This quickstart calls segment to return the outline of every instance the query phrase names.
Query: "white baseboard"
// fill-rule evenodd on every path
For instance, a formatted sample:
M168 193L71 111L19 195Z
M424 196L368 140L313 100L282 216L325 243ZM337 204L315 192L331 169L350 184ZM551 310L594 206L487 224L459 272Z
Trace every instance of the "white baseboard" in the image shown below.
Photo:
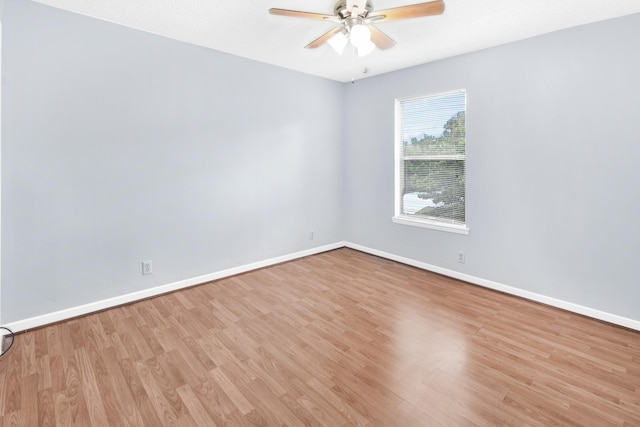
M204 283L232 276L304 257L340 248L346 246L344 241L335 243L298 252L249 264L217 272L143 290L58 311L6 324L5 326L15 332L20 332L95 312L167 293Z
M477 277L432 265L422 262L385 252L355 244L346 242L346 247L419 268L430 271L477 285L548 305L568 311L635 330L640 331L640 321L620 316L550 297Z
M212 281L312 255L344 247L353 249L464 281L473 284L545 304L579 314L635 330L640 331L640 321L627 318L554 298L444 268L348 242L338 242L331 244L237 267L160 286L54 312L10 323L3 325L15 332L19 332L66 320L98 311L111 308Z

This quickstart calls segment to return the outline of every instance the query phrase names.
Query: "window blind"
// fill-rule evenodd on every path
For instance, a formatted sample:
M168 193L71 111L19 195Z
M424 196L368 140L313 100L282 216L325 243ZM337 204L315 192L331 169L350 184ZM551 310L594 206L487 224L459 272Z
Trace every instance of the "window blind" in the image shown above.
M465 225L465 139L466 91L460 90L454 92L399 100L397 106L399 108L397 146L398 155L397 174L398 195L396 216L418 220L457 225Z

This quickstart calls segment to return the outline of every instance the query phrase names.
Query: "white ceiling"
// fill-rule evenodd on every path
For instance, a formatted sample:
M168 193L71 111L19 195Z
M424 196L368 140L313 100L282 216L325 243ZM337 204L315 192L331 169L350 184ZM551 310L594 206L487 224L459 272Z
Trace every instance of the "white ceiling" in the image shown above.
M376 25L398 43L394 48L384 51L376 50L366 58L358 58L348 49L339 57L327 44L313 51L302 47L336 25L330 22L269 15L268 9L274 7L332 14L335 0L48 0L35 0L41 3L198 45L267 63L343 82L383 73L575 26L640 12L640 0L445 0L446 9L443 15L383 23ZM421 2L424 0L372 0L374 9L385 9Z

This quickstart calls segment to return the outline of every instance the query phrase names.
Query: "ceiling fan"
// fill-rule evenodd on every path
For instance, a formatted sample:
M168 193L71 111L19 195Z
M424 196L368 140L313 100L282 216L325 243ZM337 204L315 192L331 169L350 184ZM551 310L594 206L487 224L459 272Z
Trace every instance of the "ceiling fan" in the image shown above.
M370 0L338 0L335 6L333 15L303 11L273 8L269 9L269 14L330 21L339 25L311 42L304 47L312 49L328 43L341 55L348 41L358 50L359 56L364 56L370 53L377 47L383 51L394 46L396 42L372 24L404 19L438 15L443 14L445 6L443 0L438 0L382 10L375 11Z

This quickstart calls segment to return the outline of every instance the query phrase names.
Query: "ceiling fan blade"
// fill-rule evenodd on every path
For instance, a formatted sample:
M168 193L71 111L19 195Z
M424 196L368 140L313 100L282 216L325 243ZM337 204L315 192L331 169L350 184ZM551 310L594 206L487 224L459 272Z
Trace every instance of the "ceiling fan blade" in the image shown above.
M428 16L439 15L443 13L445 8L444 2L442 0L430 1L432 2L421 3L405 6L383 10L373 11L368 14L368 18L377 17L382 17L375 20L376 23L402 19L414 18Z
M340 26L333 29L314 40L304 47L306 48L313 49L318 47L325 43L339 32L343 31L343 27Z
M269 9L269 13L273 15L293 17L324 20L331 19L335 19L335 15L330 15L317 13L293 10L274 8Z
M370 30L371 36L371 40L379 49L384 50L391 48L397 43L388 36L373 25L369 25L368 27Z

